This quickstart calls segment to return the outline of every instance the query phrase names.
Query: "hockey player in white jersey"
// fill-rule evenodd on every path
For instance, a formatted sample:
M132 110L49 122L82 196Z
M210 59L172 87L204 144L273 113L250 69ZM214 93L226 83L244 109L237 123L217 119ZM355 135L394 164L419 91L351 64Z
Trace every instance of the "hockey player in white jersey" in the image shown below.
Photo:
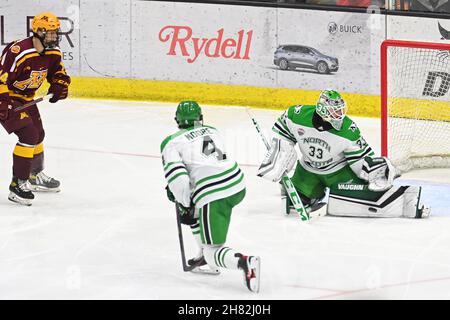
M338 216L377 217L397 217L424 218L429 216L431 210L421 203L421 187L409 186L393 186L393 181L397 174L395 169L386 157L374 157L374 152L364 139L355 123L346 114L346 104L339 93L333 90L323 90L316 105L298 105L290 107L278 118L273 127L275 134L270 149L259 169L258 175L269 180L276 182L296 165L295 171L291 179L307 211L311 212L323 207L326 188L331 189L327 206L327 214ZM290 200L286 196L286 213L290 213L291 207ZM294 147L296 143L302 156L298 161Z
M182 223L189 225L196 240L200 247L200 255L188 261L189 265L201 266L207 264L212 268L242 269L245 284L249 290L255 292L259 292L259 280L260 258L256 256L247 256L229 247L224 246L230 222L233 207L240 203L245 196L244 176L237 163L227 155L221 138L215 128L203 124L203 118L200 106L194 101L183 101L178 104L175 119L180 130L163 141L161 145L161 151L165 175L168 184L167 189L169 200L176 202L178 211L181 215Z

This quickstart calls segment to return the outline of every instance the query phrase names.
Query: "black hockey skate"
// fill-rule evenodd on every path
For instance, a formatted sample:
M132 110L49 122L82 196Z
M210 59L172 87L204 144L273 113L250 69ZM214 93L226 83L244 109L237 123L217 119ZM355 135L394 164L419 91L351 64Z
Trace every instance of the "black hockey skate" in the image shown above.
M42 171L38 173L33 173L31 174L29 179L32 191L41 192L58 192L60 191L59 187L61 183L57 180L48 176Z
M244 283L249 290L256 293L259 292L260 286L260 257L256 256L246 256L238 253L234 255L239 258L238 264L238 268L243 271L244 279Z
M9 200L11 201L22 205L31 206L34 195L31 191L30 189L30 185L28 180L21 180L17 178L14 177L9 187L10 193L8 197Z
M201 257L196 257L188 260L188 265L191 266L199 267L203 266L207 264L206 259L205 261L204 256L199 256Z
M208 265L203 255L188 260L188 263L189 267L193 267L192 271L190 272L197 273L215 275L219 275L220 273L220 269L218 268L214 268Z

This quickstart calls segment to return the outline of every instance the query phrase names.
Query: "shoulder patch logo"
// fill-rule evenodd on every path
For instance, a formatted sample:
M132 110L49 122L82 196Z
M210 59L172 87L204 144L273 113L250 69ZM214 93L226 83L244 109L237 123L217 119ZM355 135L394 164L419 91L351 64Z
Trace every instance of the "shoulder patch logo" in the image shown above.
M351 126L350 124L349 130L352 130L350 131L355 132L358 128L354 122L352 122Z
M300 136L304 135L305 131L304 129L300 128L298 128L297 132L299 136Z
M29 118L28 114L25 112L21 112L20 115L20 120L27 118Z
M294 112L295 114L299 114L301 111L301 107L303 106L300 105L298 105L294 107Z
M16 45L12 46L10 50L11 50L11 52L15 54L19 53L21 49L20 46Z

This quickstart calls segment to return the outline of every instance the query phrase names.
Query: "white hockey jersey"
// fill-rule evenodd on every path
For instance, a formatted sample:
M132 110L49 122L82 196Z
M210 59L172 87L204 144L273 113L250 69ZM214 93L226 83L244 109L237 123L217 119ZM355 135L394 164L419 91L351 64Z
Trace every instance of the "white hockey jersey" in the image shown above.
M360 131L354 122L347 116L344 118L342 127L340 131L333 129L322 131L317 130L313 124L313 116L315 112L315 106L303 106L299 105L290 107L282 116L278 118L272 129L278 136L294 144L297 143L302 155L300 162L305 169L313 173L320 174L328 174L333 173L343 168L347 165L359 176L361 170L364 157L369 156L373 156L374 152L361 135Z
M228 197L237 193L245 188L244 179L244 175L236 162L229 158L226 152L222 139L215 128L208 126L201 126L181 130L165 139L161 145L161 151L165 177L169 186L177 201L186 207L193 205L199 208L210 202Z

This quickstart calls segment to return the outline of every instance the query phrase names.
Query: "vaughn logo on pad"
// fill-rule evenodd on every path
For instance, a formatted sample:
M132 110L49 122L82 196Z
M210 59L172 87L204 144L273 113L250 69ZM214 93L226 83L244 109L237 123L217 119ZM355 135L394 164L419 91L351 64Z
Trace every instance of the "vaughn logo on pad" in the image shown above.
M339 183L338 186L338 190L347 190L360 191L365 190L366 186L361 184L342 183L341 183Z
M205 37L197 37L193 36L193 30L188 26L178 26L170 25L162 28L159 33L159 40L164 43L168 41L169 45L167 55L181 55L187 57L187 63L194 63L201 54L211 58L238 59L249 61L253 30L246 31L242 29L230 37L226 37L224 28L217 30L217 36L209 38Z

